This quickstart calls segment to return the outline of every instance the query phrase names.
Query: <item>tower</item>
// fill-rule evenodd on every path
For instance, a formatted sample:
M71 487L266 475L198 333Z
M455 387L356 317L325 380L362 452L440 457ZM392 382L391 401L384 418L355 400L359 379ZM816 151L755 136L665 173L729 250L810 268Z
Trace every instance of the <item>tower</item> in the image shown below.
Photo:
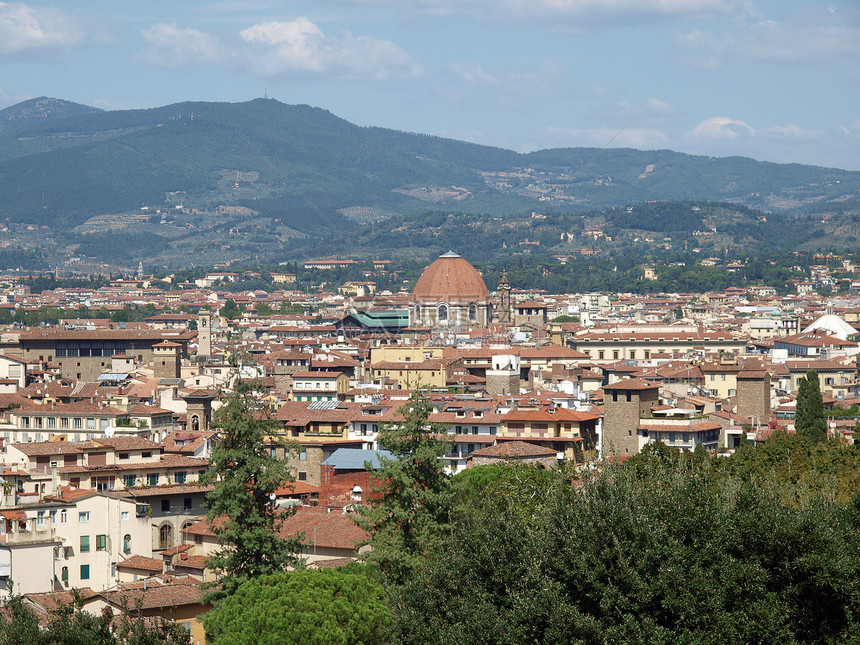
M180 393L180 397L185 400L186 405L187 429L194 431L207 431L210 429L212 417L212 410L211 406L212 402L217 396L217 392L206 390L188 390Z
M169 341L163 341L152 346L153 355L154 375L156 379L168 378L173 379L181 377L181 357L180 353L181 345L177 343Z
M650 418L652 407L659 403L659 386L644 379L631 378L604 387L604 425L602 445L602 453L604 457L611 455L634 455L639 453L640 440L637 432L642 418Z
M754 420L758 419L766 423L770 417L771 406L770 385L770 376L768 372L763 370L740 370L737 375L737 414L745 418Z
M488 369L485 374L486 380L486 387L487 393L493 396L504 396L519 395L520 391L520 357L516 355L497 355L491 357L492 365L492 369Z
M201 311L198 318L197 356L198 360L205 360L212 354L211 341L211 314L208 312Z
M498 286L499 302L499 306L498 321L501 323L511 323L511 289L505 271L501 278Z

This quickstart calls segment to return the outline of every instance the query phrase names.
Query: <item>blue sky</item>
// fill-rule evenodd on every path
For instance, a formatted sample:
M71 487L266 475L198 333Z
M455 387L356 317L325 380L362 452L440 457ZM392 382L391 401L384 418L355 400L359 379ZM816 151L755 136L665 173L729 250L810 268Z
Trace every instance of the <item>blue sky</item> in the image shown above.
M37 96L51 96L108 109L145 108L189 100L242 101L265 95L286 102L320 106L351 122L440 135L523 151L566 146L661 148L715 156L741 155L769 161L808 163L860 171L860 3L781 0L185 0L82 0L75 2L0 2L0 108Z

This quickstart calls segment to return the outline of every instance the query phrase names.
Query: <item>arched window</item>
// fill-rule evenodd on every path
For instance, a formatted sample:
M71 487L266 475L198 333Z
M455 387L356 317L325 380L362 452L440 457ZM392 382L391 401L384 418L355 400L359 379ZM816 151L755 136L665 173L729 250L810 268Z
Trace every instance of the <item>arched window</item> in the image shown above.
M414 307L414 319L416 322L421 320L421 309L420 305L416 304Z
M199 430L199 418L197 415L193 415L195 416L192 416L192 430L196 432L197 431Z
M159 549L165 549L170 548L174 545L172 544L173 538L173 527L169 524L165 524L161 526L159 533Z
M68 514L66 509L62 509L60 513L60 522L63 523L67 523L68 519Z
M126 534L123 539L123 551L126 555L131 553L131 543L132 539L130 534Z
M470 304L468 312L468 320L474 322L478 320L478 309L476 304Z
M61 572L61 580L64 585L68 586L69 582L69 570L67 566L63 566Z
M448 321L448 308L446 304L441 304L438 308L438 321Z

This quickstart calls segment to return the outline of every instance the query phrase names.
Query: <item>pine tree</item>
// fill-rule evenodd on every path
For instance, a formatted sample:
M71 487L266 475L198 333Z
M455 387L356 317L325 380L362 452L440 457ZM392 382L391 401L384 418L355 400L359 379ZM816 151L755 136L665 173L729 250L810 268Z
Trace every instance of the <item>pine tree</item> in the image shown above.
M449 528L453 499L449 477L442 457L448 453L452 444L446 437L447 425L429 422L432 404L421 391L416 391L405 405L398 410L403 419L380 427L379 446L393 454L391 458L380 457L381 469L371 471L379 486L374 488L374 492L381 493L381 499L373 505L362 509L358 524L372 534L372 560L378 563L389 581L399 583L405 580L427 550L439 544L441 535Z
M799 383L796 403L795 428L797 433L816 442L824 441L826 437L826 421L824 413L823 402L818 375L815 370L809 370Z
M215 415L215 425L221 430L221 441L213 448L209 470L203 478L204 483L215 482L215 488L207 495L208 521L223 548L210 560L210 567L223 570L222 591L216 598L231 594L245 581L261 575L280 572L299 563L300 538L283 538L278 532L287 514L275 506L272 493L292 479L287 461L273 456L271 446L280 446L289 451L289 446L277 439L279 426L268 407L261 405L251 385L239 380L234 391Z

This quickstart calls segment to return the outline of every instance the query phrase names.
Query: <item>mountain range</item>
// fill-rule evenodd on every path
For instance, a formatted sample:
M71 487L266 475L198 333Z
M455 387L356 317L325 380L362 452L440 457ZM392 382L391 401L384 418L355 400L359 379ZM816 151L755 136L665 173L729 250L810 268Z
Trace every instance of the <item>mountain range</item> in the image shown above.
M860 173L796 164L776 164L738 157L716 158L659 150L572 148L542 150L526 154L433 136L354 125L322 109L261 98L242 103L189 102L150 109L107 111L43 96L0 111L0 212L15 243L28 250L38 246L45 261L57 263L74 255L101 256L110 261L152 258L165 265L180 265L191 257L221 262L239 259L277 259L278 254L315 253L348 232L421 218L425 213L446 212L505 218L532 212L582 215L644 202L685 200L734 204L781 216L854 201L860 189ZM348 253L348 249L329 248L330 253ZM644 228L632 220L630 228Z

